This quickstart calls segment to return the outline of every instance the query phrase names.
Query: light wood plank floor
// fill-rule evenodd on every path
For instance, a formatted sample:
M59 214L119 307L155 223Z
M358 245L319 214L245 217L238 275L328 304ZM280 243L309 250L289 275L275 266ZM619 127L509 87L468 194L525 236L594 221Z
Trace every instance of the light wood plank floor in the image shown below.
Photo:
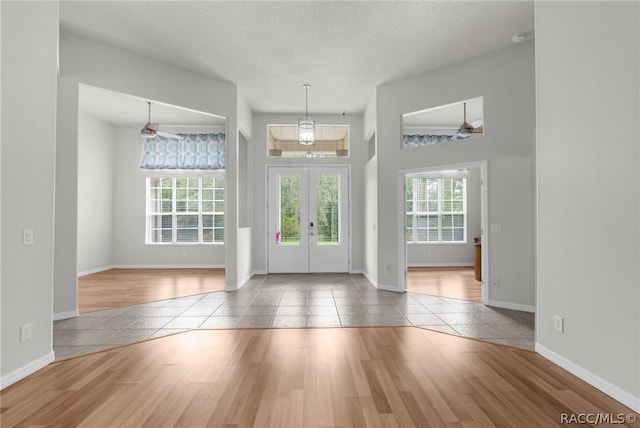
M530 426L561 426L562 414L595 413L630 414L629 409L535 353L411 327L380 327L370 328L196 330L54 363L2 391L2 427L9 427L144 427L329 427Z
M115 269L84 276L78 278L78 304L80 313L84 313L167 299L224 290L225 280L225 269L195 269Z
M481 288L481 283L474 278L474 269L470 267L409 267L407 273L407 291L424 294L453 298L482 303Z

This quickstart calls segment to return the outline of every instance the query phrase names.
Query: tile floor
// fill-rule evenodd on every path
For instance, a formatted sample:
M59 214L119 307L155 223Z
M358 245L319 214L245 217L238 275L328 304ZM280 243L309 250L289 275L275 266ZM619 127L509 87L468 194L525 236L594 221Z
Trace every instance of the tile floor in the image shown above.
M138 341L197 328L207 329L249 327L271 327L275 328L298 327L384 326L415 326L462 336L476 338L532 350L534 345L534 316L530 313L488 307L474 302L413 293L398 293L376 290L363 275L345 274L271 274L255 276L237 292L220 291L82 314L78 317L54 322L53 342L56 359L61 359Z

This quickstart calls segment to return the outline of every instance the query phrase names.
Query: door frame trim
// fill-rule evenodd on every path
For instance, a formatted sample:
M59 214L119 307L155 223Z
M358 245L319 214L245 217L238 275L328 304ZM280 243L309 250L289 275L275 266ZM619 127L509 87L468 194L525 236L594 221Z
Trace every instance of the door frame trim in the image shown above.
M489 269L489 246L488 203L488 164L487 160L476 161L460 163L429 166L418 168L407 169L398 171L397 179L398 199L397 205L398 209L397 235L398 239L398 286L399 291L406 292L407 263L407 246L405 236L405 176L409 174L466 168L476 168L480 169L481 188L480 189L481 237L482 241L481 252L481 259L482 279L481 292L483 304L488 304L489 300L489 283L488 278L490 278Z

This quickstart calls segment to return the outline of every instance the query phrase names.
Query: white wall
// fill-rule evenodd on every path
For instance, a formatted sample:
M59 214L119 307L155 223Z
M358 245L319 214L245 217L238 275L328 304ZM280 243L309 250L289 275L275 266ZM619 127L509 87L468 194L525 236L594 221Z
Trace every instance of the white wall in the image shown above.
M79 273L88 273L106 269L113 264L112 260L113 238L113 209L114 127L107 123L81 110L78 122L78 210L77 214L78 228L78 264L77 268Z
M365 210L363 220L364 232L364 274L373 284L377 286L378 274L378 233L377 229L378 215L378 195L377 172L378 164L377 149L376 126L377 109L376 104L377 98L375 93L374 93L364 112L363 117L365 144L366 149L364 149L363 158L364 165L363 174L364 181L363 186L364 204Z
M467 177L467 244L407 244L407 266L472 266L474 263L474 237L480 237L481 225L481 193L480 168L471 168Z
M400 233L402 221L398 214L403 198L398 171L430 166L447 165L487 160L488 164L488 223L501 224L501 232L483 236L483 246L489 246L489 267L483 274L499 278L499 286L489 289L489 304L525 310L534 310L535 247L534 198L534 48L533 42L526 42L515 46L379 87L377 92L378 224L378 246L378 286L395 290L403 282L401 249L404 240ZM485 129L484 135L465 140L407 150L401 148L401 114L408 113L473 98L483 96Z
M56 236L54 300L54 313L65 313L77 309L76 287L77 261L77 173L78 85L82 83L143 98L213 114L227 118L227 168L225 180L226 189L225 246L226 283L235 285L237 281L236 259L237 255L237 196L236 191L237 169L237 90L234 84L218 80L150 59L62 31L60 53L61 73L58 83L58 112L56 157Z
M640 84L640 8L638 2L537 2L535 10L536 38L538 238L537 300L538 306L536 325L538 351L634 409L640 412L640 211L639 176ZM564 334L553 329L554 315L564 316Z
M224 245L149 245L145 244L146 222L146 176L161 177L165 175L139 169L143 147L138 130L125 127L117 127L113 143L115 147L114 168L114 193L113 216L114 222L112 264L118 267L224 267L225 260ZM176 128L166 128L168 132L179 132L184 131ZM199 129L191 132L208 132ZM205 176L210 174L202 173L200 175Z
M252 185L254 193L253 203L253 230L252 234L253 250L252 255L254 272L266 272L266 234L267 222L266 199L267 194L266 177L266 165L351 165L351 215L352 219L351 228L351 269L358 272L364 269L364 228L362 219L364 218L363 173L363 156L364 140L362 132L363 126L361 115L323 115L309 114L319 124L338 125L345 124L350 125L350 158L321 158L317 159L297 158L267 158L267 124L297 124L297 116L277 114L255 114L253 128L254 139L252 143L250 164L254 172L254 177Z
M146 176L163 176L157 173L150 173L139 168L143 146L137 129L125 127L116 127L80 110L78 122L78 274L82 275L114 267L225 267L224 245L175 245L169 246L145 245L146 220ZM166 129L171 132L225 132L224 127L191 127L185 128L174 127Z
M57 2L4 2L0 3L1 35L1 84L2 88L1 107L1 236L1 316L0 387L4 387L39 369L53 360L52 341L52 302L54 235L53 215L54 209L54 152L55 146L57 39L58 31ZM20 325L31 324L32 338L20 343ZM33 245L22 245L22 229L33 229Z

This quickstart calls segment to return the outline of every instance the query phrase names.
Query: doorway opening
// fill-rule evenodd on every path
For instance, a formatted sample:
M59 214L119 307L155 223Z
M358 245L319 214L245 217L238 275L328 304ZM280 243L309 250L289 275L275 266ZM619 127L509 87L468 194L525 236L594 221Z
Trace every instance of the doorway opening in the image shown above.
M279 273L349 272L349 167L268 167L268 226L267 230L268 254L268 273Z
M203 139L188 140L188 136L204 136L220 138L227 133L226 117L168 104L102 88L80 84L78 94L77 162L77 195L76 285L78 312L82 313L220 290L224 288L224 170L181 172L171 150L178 145L164 141L184 141L183 145L201 145ZM157 136L157 169L147 169L141 174L141 162L151 162L145 150L147 142L155 141ZM156 138L142 131L150 120L160 123Z
M486 162L470 163L432 167L401 172L404 200L402 229L404 241L405 290L413 292L483 303L488 301L488 291L484 284L483 278L487 277L488 256L488 242L483 242L483 232L486 228Z

